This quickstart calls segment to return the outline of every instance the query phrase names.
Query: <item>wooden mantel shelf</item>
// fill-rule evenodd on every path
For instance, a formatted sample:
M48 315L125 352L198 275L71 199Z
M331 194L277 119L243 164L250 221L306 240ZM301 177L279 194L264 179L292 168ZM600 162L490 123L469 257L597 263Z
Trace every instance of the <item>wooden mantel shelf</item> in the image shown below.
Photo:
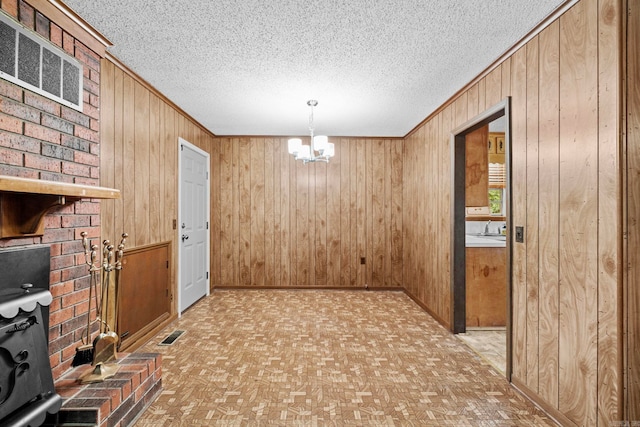
M52 208L72 203L82 199L116 199L120 197L120 191L116 189L101 187L22 178L6 176L0 176L0 239L40 236L44 235L44 217Z

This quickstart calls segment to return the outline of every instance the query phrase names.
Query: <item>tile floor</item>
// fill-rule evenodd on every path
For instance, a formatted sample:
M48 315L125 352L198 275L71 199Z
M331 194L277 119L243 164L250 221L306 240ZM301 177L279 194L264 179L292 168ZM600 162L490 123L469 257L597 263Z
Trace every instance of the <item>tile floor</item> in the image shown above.
M218 290L192 307L179 319L139 350L143 352L160 352L163 357L163 392L137 421L137 426L315 426L553 426L553 421L508 385L504 377L434 320L402 292L382 292L306 290ZM174 329L187 330L172 346L157 346Z
M474 329L468 328L466 333L455 335L464 342L481 356L486 359L489 363L504 375L506 371L506 328L482 329Z

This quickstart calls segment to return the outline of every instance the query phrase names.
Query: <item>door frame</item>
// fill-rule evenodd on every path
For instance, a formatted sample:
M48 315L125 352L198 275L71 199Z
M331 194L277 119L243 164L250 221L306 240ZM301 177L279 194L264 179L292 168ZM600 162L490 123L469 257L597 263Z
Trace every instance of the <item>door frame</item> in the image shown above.
M512 251L511 208L512 204L511 177L511 98L507 97L501 101L455 129L451 133L451 224L450 291L451 301L450 320L451 330L454 334L466 332L466 267L465 222L466 218L465 199L465 139L466 135L491 122L501 117L505 116L505 152L506 186L505 190L506 206L505 219L508 232L506 242L506 342L506 366L505 375L511 382L512 335L511 331L512 325Z
M182 182L183 163L182 154L182 146L185 146L202 155L206 158L206 171L207 175L206 192L206 216L208 224L212 224L210 216L211 212L210 201L211 194L210 183L210 154L179 136L177 145L178 159L178 198L176 231L174 236L176 240L178 249L178 256L176 272L177 276L177 287L176 310L179 318L182 314L181 308L182 280L181 273L182 247L180 240L181 227L182 221L182 193L183 195ZM206 251L207 269L206 290L205 297L210 295L210 276L208 273L210 269L210 230L206 240Z

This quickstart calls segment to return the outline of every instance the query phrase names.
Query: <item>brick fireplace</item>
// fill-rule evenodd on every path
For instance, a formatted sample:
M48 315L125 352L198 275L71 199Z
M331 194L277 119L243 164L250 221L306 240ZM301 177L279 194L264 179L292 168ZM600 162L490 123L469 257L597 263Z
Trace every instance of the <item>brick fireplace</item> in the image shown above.
M79 62L82 69L82 112L0 77L0 251L36 247L48 247L50 256L49 287L52 299L49 305L48 327L49 359L56 392L64 399L60 412L47 418L44 425L129 425L155 398L161 389L161 360L158 354L119 354L117 375L103 383L83 385L78 383L79 375L90 365L71 366L89 315L95 319L95 306L88 314L90 278L80 234L85 231L93 242L100 245L100 200L103 196L98 188L100 184L100 67L108 42L67 9L63 10L57 2L45 0L0 0L3 18L12 24L17 23L48 41ZM45 209L43 233L36 232L30 237L7 238L7 212L12 221L20 220L23 208L46 204L50 194L62 194L56 207ZM71 187L64 184L80 184L82 194L73 194L79 186L72 186L71 193L46 193L45 199L7 187L25 182L31 187L43 185L47 187Z
M16 0L0 0L1 9L7 15L51 42L79 61L83 67L83 111L79 112L0 78L0 175L88 185L99 185L99 147L100 56L27 2ZM49 245L51 256L50 287L53 299L49 307L49 350L54 379L61 377L70 367L87 317L89 278L80 237L81 231L86 231L92 239L100 240L100 204L98 200L83 199L52 210L45 217L44 236L0 240L0 250L4 248L42 244Z

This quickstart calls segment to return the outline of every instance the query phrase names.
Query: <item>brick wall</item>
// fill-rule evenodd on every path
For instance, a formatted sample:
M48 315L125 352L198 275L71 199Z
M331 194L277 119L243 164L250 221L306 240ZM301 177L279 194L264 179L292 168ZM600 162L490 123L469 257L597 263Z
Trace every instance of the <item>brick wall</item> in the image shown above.
M6 175L99 186L99 97L100 57L22 0L0 0L1 9L25 26L46 38L83 64L84 74L83 114L1 79L0 80L0 175ZM89 278L79 233L86 231L99 245L100 221L100 206L98 201L84 200L56 209L47 215L45 234L40 238L0 240L0 248L38 244L49 244L51 249L51 267L50 282L54 300L50 306L50 359L55 379L69 369L87 319Z

